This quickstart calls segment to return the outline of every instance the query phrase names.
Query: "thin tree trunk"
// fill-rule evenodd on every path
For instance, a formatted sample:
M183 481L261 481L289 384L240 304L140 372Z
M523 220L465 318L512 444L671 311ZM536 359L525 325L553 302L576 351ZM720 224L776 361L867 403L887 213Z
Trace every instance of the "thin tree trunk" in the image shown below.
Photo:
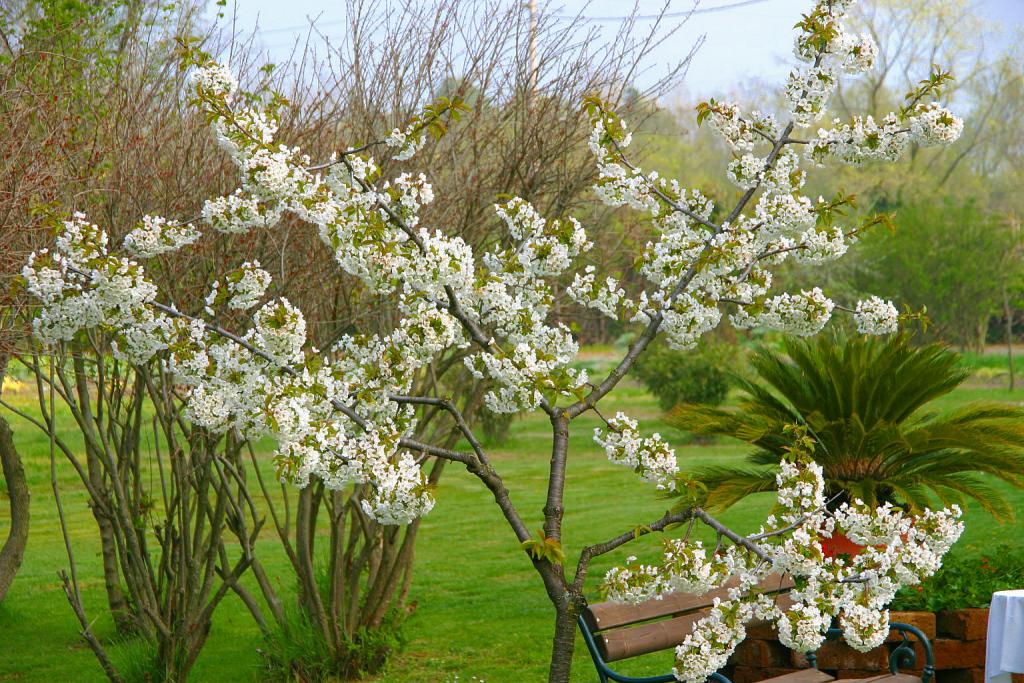
M1002 289L1003 301L1003 308L1005 324L1005 339L1007 350L1009 374L1009 390L1013 391L1015 387L1015 374L1013 352L1013 333L1012 329L1013 323L1013 313L1009 301L1009 295L1005 283Z
M136 626L122 589L114 527L108 515L108 511L101 508L100 501L92 500L90 506L99 532L105 590L107 594L108 604L118 632L124 634L132 632ZM97 491L105 491L102 467L96 454L87 445L86 452L88 473L92 484ZM110 503L110 497L106 496L106 503Z
M11 517L9 533L0 550L0 602L2 602L23 560L29 529L29 511L30 495L23 466L14 444L11 430L5 419L0 415L0 465L7 487ZM0 392L5 374L8 358L5 354L0 356Z
M571 593L566 592L564 596L555 603L556 613L555 631L553 636L551 661L549 672L549 683L568 683L570 679L578 614L580 609L579 602Z

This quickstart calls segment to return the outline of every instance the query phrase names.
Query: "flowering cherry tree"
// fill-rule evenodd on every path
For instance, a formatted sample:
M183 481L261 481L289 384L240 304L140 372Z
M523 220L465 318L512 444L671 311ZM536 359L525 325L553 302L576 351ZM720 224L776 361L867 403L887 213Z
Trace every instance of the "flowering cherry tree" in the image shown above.
M743 537L720 524L694 501L648 525L583 550L573 575L566 572L562 547L563 497L571 422L591 410L606 424L594 436L610 458L664 491L689 491L671 446L659 437L642 437L637 421L622 413L605 420L598 406L660 332L674 348L690 348L727 315L735 327L759 326L804 335L817 334L837 310L852 315L860 332L877 334L895 331L899 319L893 304L874 297L844 306L819 289L773 293L771 269L789 259L822 264L839 258L876 217L848 227L837 224L849 197L813 200L801 193L808 166L896 159L911 146L945 144L957 139L963 122L935 101L949 75L939 72L909 95L905 107L880 121L859 117L802 135L822 117L841 76L871 69L876 50L869 37L848 34L841 24L852 0L821 0L799 24L794 53L805 65L793 70L786 85L787 120L714 99L698 107L698 120L713 127L736 154L727 175L743 192L733 207L718 207L698 190L642 170L625 155L631 139L626 124L595 97L586 102L593 126L589 143L600 172L595 192L609 206L628 206L648 217L656 234L638 259L647 287L632 293L583 262L592 245L584 225L572 217L548 219L519 197L494 207L509 234L503 247L478 255L460 238L420 224L420 209L434 198L428 177L415 171L384 179L370 152L379 148L401 161L413 161L417 151L459 114L460 103L441 100L383 140L340 152L319 164L276 139L275 103L241 91L229 68L197 53L193 96L219 142L239 167L241 186L229 195L209 200L193 221L145 215L119 248L109 244L104 230L78 213L65 222L54 250L34 253L23 271L29 290L42 304L33 328L42 343L57 344L100 326L116 338L112 353L135 363L159 357L187 393L188 417L198 427L250 437L273 435L279 476L301 487L315 477L332 489L363 483L371 493L361 502L366 515L383 524L403 524L429 512L435 504L420 467L428 457L460 462L487 487L538 572L557 613L550 680L568 681L575 629L590 561L637 538L689 519L704 522L730 543L716 554L688 539L670 540L660 565L628 565L611 570L604 581L612 599L640 600L675 590L704 591L738 575L741 582L678 647L675 674L681 680L698 682L724 664L753 618L774 619L784 642L795 649L815 649L835 615L852 645L867 650L883 641L889 624L885 605L899 587L931 575L961 530L957 508L911 516L889 506L871 510L858 502L827 513L820 469L806 457L806 434L795 428L793 454L778 477L781 513L768 519L759 533ZM308 345L303 312L273 292L272 277L257 262L243 263L213 282L201 313L186 313L164 298L145 273L145 258L191 246L209 230L235 234L272 229L286 213L314 227L339 267L393 304L400 321L388 334L348 334L327 350ZM552 424L552 448L542 535L533 539L497 468L451 401L441 395L411 395L414 377L452 348L471 349L465 363L474 376L487 383L486 408L496 413L543 410ZM579 348L567 326L549 319L562 283L570 300L639 327L637 338L607 377L594 378L572 365ZM449 411L464 436L465 449L444 448L412 438L417 416L425 407ZM795 576L794 607L785 613L750 588L772 571ZM867 549L854 559L825 558L820 541L841 530ZM248 327L227 330L219 321L226 310L250 311Z

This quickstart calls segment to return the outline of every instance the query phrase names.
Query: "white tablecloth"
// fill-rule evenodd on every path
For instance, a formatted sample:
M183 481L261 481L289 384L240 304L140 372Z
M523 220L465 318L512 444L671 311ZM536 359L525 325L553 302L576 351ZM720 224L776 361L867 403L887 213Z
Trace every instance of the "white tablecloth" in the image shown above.
M1011 683L1011 673L1024 673L1024 589L994 592L990 607L988 623L985 677L986 683Z

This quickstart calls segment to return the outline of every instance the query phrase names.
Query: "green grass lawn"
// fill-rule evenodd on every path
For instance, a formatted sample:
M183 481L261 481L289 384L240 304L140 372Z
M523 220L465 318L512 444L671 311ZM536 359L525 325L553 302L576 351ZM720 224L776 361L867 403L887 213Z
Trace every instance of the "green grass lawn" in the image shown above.
M545 677L553 615L538 578L487 492L474 477L451 465L440 483L436 508L423 522L416 550L416 572L409 599L417 606L406 626L408 642L385 675L375 680L383 683L485 680L489 683L539 681ZM0 612L0 682L105 681L92 655L77 635L77 625L60 588L56 572L68 566L50 490L48 441L35 428L8 414L28 471L32 496L32 528L25 563ZM573 425L564 528L566 556L574 563L580 548L658 518L668 505L629 471L609 463L591 438L595 420L582 418ZM530 527L539 529L550 443L548 422L540 416L514 422L509 440L488 450ZM210 639L193 672L193 681L259 681L259 633L241 602L231 596L217 612ZM104 607L98 545L85 494L67 463L57 459L58 476L73 538L87 609L101 638L109 638L114 629ZM642 420L641 424L681 444L683 436L662 424L655 400L633 384L626 383L602 404L607 415L621 409ZM1018 538L1024 529L1021 521L1005 526L973 507L966 514L967 531L957 550L992 548L1002 539ZM736 461L747 449L739 443L677 446L677 455L683 469L708 463ZM943 409L981 398L1012 401L1024 400L1024 391L1010 393L993 379L971 383L940 402ZM748 500L721 516L740 531L756 528L773 501L768 493ZM592 592L606 569L629 554L653 558L657 551L657 538L631 545L594 564L588 586ZM257 550L269 572L283 585L289 585L289 567L269 531ZM597 676L579 640L573 681L593 681ZM671 656L662 654L632 665L632 673L664 672ZM136 644L111 645L116 662L124 666L139 658ZM1024 510L1024 492L1006 490L1016 510ZM31 410L28 393L4 396ZM7 509L0 510L0 535L5 531ZM70 420L66 419L69 440L75 439Z

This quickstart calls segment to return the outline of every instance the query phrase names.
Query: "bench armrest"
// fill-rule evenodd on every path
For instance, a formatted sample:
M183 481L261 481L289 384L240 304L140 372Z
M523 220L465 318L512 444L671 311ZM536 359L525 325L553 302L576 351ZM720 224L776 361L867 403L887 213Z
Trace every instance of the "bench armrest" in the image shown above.
M913 636L923 649L925 658L921 679L922 683L929 683L935 673L935 666L934 655L931 643L925 634L915 626L900 622L890 622L890 630L900 631L902 638L890 654L889 659L890 673L897 674L900 668L917 668L917 651L912 640L907 636ZM830 628L827 633L827 639L838 639L842 633L841 628ZM815 665L816 659L813 654L808 654L808 660Z

